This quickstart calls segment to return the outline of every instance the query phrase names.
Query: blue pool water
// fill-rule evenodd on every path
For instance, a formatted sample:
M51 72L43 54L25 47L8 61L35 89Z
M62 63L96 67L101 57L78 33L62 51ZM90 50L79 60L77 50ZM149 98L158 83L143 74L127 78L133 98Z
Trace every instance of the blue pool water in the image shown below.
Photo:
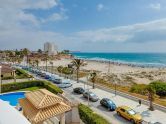
M11 104L9 105L16 106L18 102L18 99L26 97L24 95L25 92L16 92L14 93L9 93L0 95L0 99L5 100L3 101L7 101Z

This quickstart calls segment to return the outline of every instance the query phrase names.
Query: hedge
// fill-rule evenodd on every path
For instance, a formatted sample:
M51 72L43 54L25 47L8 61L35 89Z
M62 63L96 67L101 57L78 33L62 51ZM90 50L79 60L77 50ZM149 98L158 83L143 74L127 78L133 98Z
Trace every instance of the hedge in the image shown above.
M1 78L3 79L1 80L6 80L13 79L13 76L6 76Z
M56 94L59 93L63 93L63 91L59 88L54 85L53 85L49 82L48 81L34 80L35 81L30 81L22 82L14 83L2 84L2 92L8 92L17 90L26 88L35 87L40 87L45 88L51 92Z
M166 97L166 82L156 81L157 82L153 82L148 85L152 86L155 90L157 95L159 95L161 97Z
M148 85L144 84L134 84L130 89L129 91L133 93L137 93L143 95L145 95L147 93L146 90L146 89Z
M16 78L20 78L18 79L25 78L32 78L34 76L30 75L23 70L21 69L16 69Z
M110 124L108 121L101 116L93 112L94 111L87 106L83 104L79 104L78 108L80 117L82 121L86 124Z
M62 73L67 75L72 74L73 74L73 69L71 68L61 66L60 65L57 69L59 73Z

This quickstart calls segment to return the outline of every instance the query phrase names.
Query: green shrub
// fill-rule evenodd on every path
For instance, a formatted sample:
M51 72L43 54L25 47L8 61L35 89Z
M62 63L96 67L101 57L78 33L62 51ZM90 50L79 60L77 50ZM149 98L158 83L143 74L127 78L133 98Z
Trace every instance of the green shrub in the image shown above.
M49 82L45 82L44 84L44 88L45 88L51 92L56 94L61 93L62 95L63 92L60 88L55 86L56 85L53 85Z
M82 121L86 124L110 124L108 121L101 116L93 112L88 106L81 104L80 103L78 107L79 111L79 114Z
M59 73L62 73L63 66L59 66L57 69Z
M146 94L146 90L147 86L146 84L134 84L130 89L129 91L133 93L136 93L144 95Z
M16 69L16 78L22 79L23 78L32 78L33 76L28 74L27 72L21 69Z
M68 74L66 75L70 74L73 74L73 69L71 68L61 66L60 65L57 69L59 73Z
M50 82L38 80L33 80L35 81L28 81L24 82L14 83L3 84L2 87L2 92L6 92L13 91L26 88L35 87L40 87L45 88L51 92L55 93L55 94L59 93L63 93L63 91L59 88L54 85L53 86Z
M14 77L12 76L8 76L6 77L2 77L2 80L7 80L14 79Z
M62 69L62 73L67 74L73 74L73 69L71 68L65 67Z
M157 95L159 95L161 97L166 97L166 82L156 81L157 82L153 82L148 85L151 85L155 90Z

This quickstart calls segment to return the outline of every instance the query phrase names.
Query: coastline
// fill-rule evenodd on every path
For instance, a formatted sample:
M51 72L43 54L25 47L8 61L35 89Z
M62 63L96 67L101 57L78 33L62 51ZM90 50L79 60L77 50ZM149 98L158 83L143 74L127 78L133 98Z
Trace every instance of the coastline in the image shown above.
M98 72L99 72L99 76L103 76L107 74L108 72L109 66L110 68L110 74L112 74L117 75L121 82L126 83L130 83L128 79L130 79L131 83L146 84L148 84L151 82L158 80L162 80L166 81L166 68L150 67L143 67L127 64L123 64L114 62L110 62L110 65L108 61L101 61L82 59L84 60L86 64L83 66L81 66L80 70L84 71L94 70ZM72 62L72 58L62 58L59 60L55 60L51 62L53 62L53 66L57 67L60 66L66 66ZM45 66L46 63L43 60L41 63L40 61L40 66ZM49 62L48 65L49 66L51 66Z
M166 68L166 53L91 53L82 52L78 53L71 53L74 57L85 60L90 61L95 61L106 62L106 63L110 61L113 64L117 64L121 65L121 64L125 65L134 66L142 67L159 68Z
M109 64L120 65L118 66L122 65L134 67L148 68L158 68L162 69L166 68L166 66L157 66L145 64L146 65L140 64L136 64L128 62L129 63L125 62L120 62L109 60L111 61L107 60L95 60L91 59L79 58L80 59L84 61L96 62L103 63L107 63L107 64L111 63Z

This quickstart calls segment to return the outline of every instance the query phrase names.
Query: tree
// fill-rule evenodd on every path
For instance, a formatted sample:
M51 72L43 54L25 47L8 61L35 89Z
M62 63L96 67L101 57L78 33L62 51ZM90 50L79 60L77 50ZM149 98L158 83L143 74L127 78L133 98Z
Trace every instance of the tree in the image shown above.
M46 63L46 72L47 70L47 63L49 59L48 52L48 50L45 55L45 58L44 59Z
M90 75L90 78L93 84L93 90L95 87L95 83L97 75L97 73L96 72L92 72Z
M39 63L39 60L35 60L35 62L38 70Z
M64 50L60 53L65 54L69 54L71 52L68 50Z
M82 64L83 66L83 61L80 59L74 59L72 62L73 64L76 68L77 79L77 83L79 83L79 79L78 81L79 75L79 71Z
M53 62L50 62L51 68L51 72L53 75Z
M42 53L42 50L40 49L39 48L37 52L39 53Z
M149 110L153 111L154 109L153 103L155 94L155 89L150 85L148 85L147 88L148 95L148 99L150 103L149 106Z
M26 56L31 52L26 48L25 47L22 51L22 53L25 57Z
M150 85L155 89L157 96L158 94L161 98L164 97L162 98L166 97L166 82L158 81L156 81L149 84Z

